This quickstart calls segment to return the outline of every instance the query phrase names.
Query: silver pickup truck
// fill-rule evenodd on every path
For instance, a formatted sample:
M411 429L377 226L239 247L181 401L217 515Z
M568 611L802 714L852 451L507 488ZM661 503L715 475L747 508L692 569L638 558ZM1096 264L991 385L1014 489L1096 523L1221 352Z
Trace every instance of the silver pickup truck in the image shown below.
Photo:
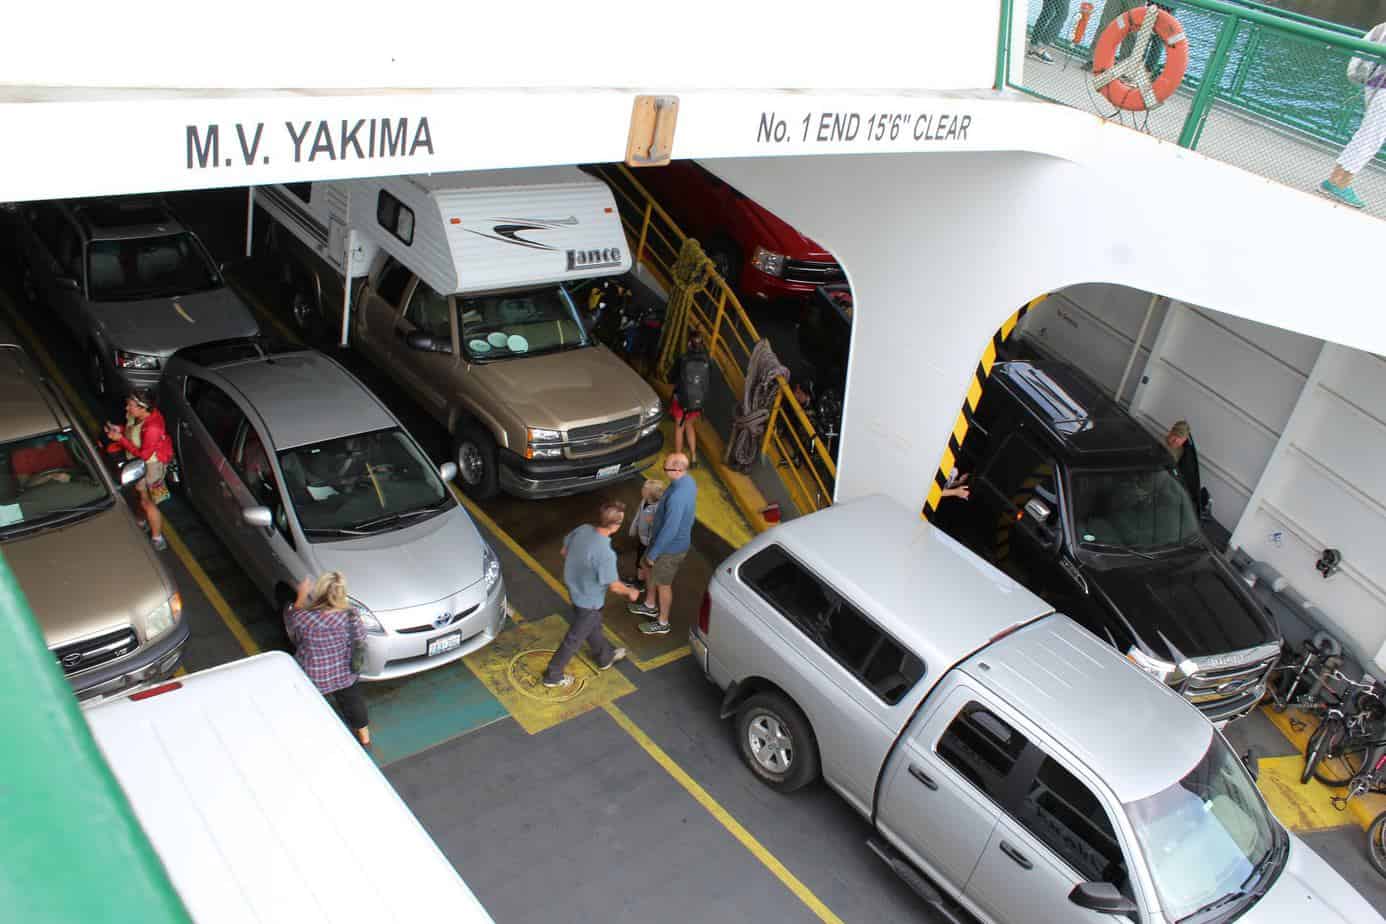
M953 920L1037 924L1110 921L1283 924L1379 924L1384 919L1329 866L1271 816L1249 771L1218 730L1185 700L911 511L875 496L830 508L765 532L718 566L690 640L707 677L724 690L723 717L734 716L737 743L748 768L768 786L790 792L820 777L873 825L872 848L933 907Z

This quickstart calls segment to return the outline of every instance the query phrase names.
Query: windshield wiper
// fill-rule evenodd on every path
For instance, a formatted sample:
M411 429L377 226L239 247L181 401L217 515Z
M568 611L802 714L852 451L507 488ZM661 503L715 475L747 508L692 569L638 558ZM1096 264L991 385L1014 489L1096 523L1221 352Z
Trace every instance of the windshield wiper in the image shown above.
M322 527L315 528L303 527L303 533L307 536L327 536L336 535L359 536L369 535L369 533L352 528L344 528Z
M1183 924L1201 916L1212 912L1227 905L1245 898L1247 893L1241 890L1237 890L1226 894L1203 906L1188 915L1178 919L1177 924Z
M1108 551L1126 554L1133 554L1149 560L1156 560L1157 556L1134 549L1135 548L1104 543L1084 542L1082 546L1103 551Z

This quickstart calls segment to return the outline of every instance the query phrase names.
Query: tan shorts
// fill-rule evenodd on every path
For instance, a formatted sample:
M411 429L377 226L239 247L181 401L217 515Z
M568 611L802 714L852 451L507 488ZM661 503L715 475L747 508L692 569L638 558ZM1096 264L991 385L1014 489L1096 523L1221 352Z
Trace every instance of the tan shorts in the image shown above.
M686 549L684 552L662 555L654 561L650 578L651 582L655 585L667 586L673 583L678 570L687 554Z

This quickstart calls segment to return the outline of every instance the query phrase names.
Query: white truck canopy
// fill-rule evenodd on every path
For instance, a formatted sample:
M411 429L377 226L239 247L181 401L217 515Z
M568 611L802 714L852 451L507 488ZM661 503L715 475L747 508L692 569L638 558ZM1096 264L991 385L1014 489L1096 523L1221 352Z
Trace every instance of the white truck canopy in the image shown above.
M186 676L154 696L110 700L83 710L91 730L190 914L200 924L288 921L300 922L489 922L493 921L368 756L289 655L275 651Z

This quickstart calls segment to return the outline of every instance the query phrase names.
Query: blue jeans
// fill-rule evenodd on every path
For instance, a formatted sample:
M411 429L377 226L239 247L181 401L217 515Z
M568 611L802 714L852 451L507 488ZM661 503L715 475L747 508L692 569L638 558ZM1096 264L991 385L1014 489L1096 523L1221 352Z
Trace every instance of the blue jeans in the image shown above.
M1043 0L1042 9L1033 29L1033 43L1037 45L1052 44L1057 38L1059 29L1067 18L1070 4L1069 0Z

